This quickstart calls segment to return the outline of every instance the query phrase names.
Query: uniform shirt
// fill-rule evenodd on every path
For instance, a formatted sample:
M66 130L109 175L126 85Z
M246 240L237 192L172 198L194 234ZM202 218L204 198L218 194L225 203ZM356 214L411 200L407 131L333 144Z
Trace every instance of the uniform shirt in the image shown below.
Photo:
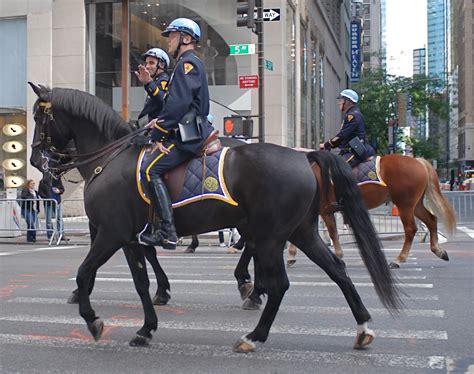
M138 117L139 119L147 115L149 121L158 117L161 112L163 108L163 102L165 93L169 78L168 74L166 72L162 72L150 82L144 85L144 88L147 93L147 97L142 111Z
M152 141L163 141L168 139L176 143L178 148L184 149L193 152L197 152L201 144L209 135L214 128L206 122L201 126L202 136L202 142L194 145L187 145L181 144L179 140L174 137L174 130L176 130L179 122L191 109L195 109L197 116L207 117L209 113L209 94L206 71L202 62L196 55L194 50L187 50L178 59L168 84L167 90L164 99L164 105L163 110L159 116L151 134Z
M325 142L325 146L328 145L332 148L337 148L335 147L343 148L347 147L349 142L354 138L357 137L363 141L365 141L365 122L363 117L358 107L353 105L345 114L339 133L333 138L326 143Z

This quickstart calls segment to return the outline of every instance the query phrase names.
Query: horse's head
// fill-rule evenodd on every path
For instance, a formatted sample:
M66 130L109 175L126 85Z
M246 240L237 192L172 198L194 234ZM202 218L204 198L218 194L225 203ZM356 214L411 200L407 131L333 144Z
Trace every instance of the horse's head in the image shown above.
M32 165L42 172L46 172L65 161L58 155L66 154L73 141L73 135L67 126L60 126L56 118L53 114L54 110L52 103L52 90L42 85L37 86L30 82L28 82L38 97L33 107L34 118L35 122L35 128L32 145L32 152L30 162Z

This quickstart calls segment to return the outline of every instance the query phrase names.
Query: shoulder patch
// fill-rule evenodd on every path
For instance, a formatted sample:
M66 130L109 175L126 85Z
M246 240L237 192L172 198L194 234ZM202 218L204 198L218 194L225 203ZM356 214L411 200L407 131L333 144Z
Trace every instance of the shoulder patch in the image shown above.
M349 114L347 117L348 121L353 121L351 120L355 117L353 115Z
M187 74L195 67L190 63L184 63L184 73Z
M163 91L165 91L167 86L167 81L161 81L161 86Z

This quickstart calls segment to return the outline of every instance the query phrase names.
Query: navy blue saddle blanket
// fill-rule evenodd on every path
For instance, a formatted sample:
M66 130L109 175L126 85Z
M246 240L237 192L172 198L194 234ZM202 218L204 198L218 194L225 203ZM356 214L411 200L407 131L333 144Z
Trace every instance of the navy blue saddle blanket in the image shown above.
M219 151L205 157L205 169L203 172L203 158L195 158L190 161L185 172L185 176L184 183L178 198L173 200L173 208L177 208L188 204L206 199L216 199L232 205L237 206L238 204L231 196L226 185L224 173L224 165L227 151L230 149L227 146ZM143 185L145 181L141 180L140 167L143 161L145 154L145 149L143 149L138 157L136 176L138 190L141 197L149 204L151 200L145 195L146 187ZM173 178L172 171L168 177ZM171 197L174 194L170 193Z

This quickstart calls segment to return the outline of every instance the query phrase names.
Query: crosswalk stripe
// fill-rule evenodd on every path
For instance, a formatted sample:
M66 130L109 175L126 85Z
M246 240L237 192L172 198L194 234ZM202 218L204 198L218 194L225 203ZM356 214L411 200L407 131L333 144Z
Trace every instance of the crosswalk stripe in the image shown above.
M235 280L210 280L184 279L169 279L169 283L184 284L235 284ZM312 282L296 281L292 281L291 284L293 286L300 286L323 287L337 287L337 284L333 282ZM401 288L421 288L425 289L429 288L433 288L433 284L429 283L401 283L397 285ZM132 278L105 278L97 277L95 281L104 282L133 282ZM357 287L374 287L372 283L352 282ZM69 278L70 281L75 281L77 278Z
M159 329L184 330L194 330L228 332L247 332L251 329L251 324L236 323L217 321L219 322L200 322L166 321L160 320ZM272 327L271 334L283 334L317 336L348 337L354 337L355 333L355 329L347 328L317 328L288 326L275 323ZM448 336L447 332L442 330L398 330L390 329L388 330L377 330L375 335L379 338L408 339L437 340L447 340ZM76 318L39 315L20 315L14 315L0 316L0 321L16 322L45 323L73 325L84 325L85 322L80 318ZM134 318L129 320L124 320L104 319L104 323L108 326L119 327L141 327L144 321Z
M457 229L463 232L472 238L474 238L474 230L464 226L458 226Z
M206 272L205 274L201 273L189 273L183 274L182 272L176 273L166 272L167 276L181 276L185 275L191 277L212 276L221 276L230 278L234 277L232 273L224 274L226 273L214 273ZM304 273L298 272L298 274L292 272L289 276L289 278L329 278L325 273L313 274L315 273ZM404 276L402 275L397 277L398 280L426 280L426 276ZM106 271L102 271L97 273L99 275L130 275L130 272L120 272ZM370 274L350 274L351 279L370 279ZM155 279L154 277L150 276L150 280Z
M191 290L190 292L186 287L182 290L178 284L174 289L176 295L190 295L201 296L205 295L210 296L222 296L235 295L236 291L234 289L231 291L224 291L212 290L212 292L207 291ZM119 289L111 289L107 290L101 289L95 289L93 294L90 300L95 300L94 295L100 294L119 293L128 293L136 295L136 290L130 288L129 290L121 288ZM403 301L438 301L439 297L436 295L410 295L406 297L401 296ZM290 288L290 289L285 295L285 300L289 297L299 298L312 297L316 296L315 292L304 292ZM340 299L341 295L340 291L336 290L336 292L322 290L318 290L317 294L317 298L336 298ZM54 292L72 292L72 287L45 287L39 289L39 291ZM377 294L364 294L363 299L378 299ZM152 291L155 286L151 285L150 290Z
M300 313L336 314L339 315L351 314L349 307L331 307L297 306L286 306L284 305L280 307L279 311L283 312ZM173 302L169 305L175 308L179 308L196 311L233 311L240 310L240 306L224 304L180 303ZM7 301L11 303L41 304L46 305L64 305L66 300L59 298L41 298L17 297ZM445 315L443 310L408 309L401 312L402 315L412 317L431 317L443 318ZM141 307L141 303L135 302L128 300L102 300L98 301L94 301L94 305L103 306L117 305L121 306L125 305L130 306ZM377 316L390 316L390 312L382 308L368 308L370 313Z
M433 369L441 370L446 368L446 358L442 356L436 356L378 354L362 352L347 353L343 352L323 352L304 350L293 350L271 349L264 346L259 352L258 357L261 361L276 362L306 362L326 364L348 364L359 367L369 367L409 369ZM76 338L64 337L24 335L0 334L0 344L11 344L58 348L93 349L99 351L134 353L143 352L143 348L130 347L126 342L112 340L102 341L95 343ZM233 358L245 361L255 359L254 355L244 355L232 352L229 346L200 345L192 344L180 344L171 342L161 343L152 342L146 351L158 355L168 355L176 357L183 356L199 357L200 358L207 357L211 359L220 358Z

